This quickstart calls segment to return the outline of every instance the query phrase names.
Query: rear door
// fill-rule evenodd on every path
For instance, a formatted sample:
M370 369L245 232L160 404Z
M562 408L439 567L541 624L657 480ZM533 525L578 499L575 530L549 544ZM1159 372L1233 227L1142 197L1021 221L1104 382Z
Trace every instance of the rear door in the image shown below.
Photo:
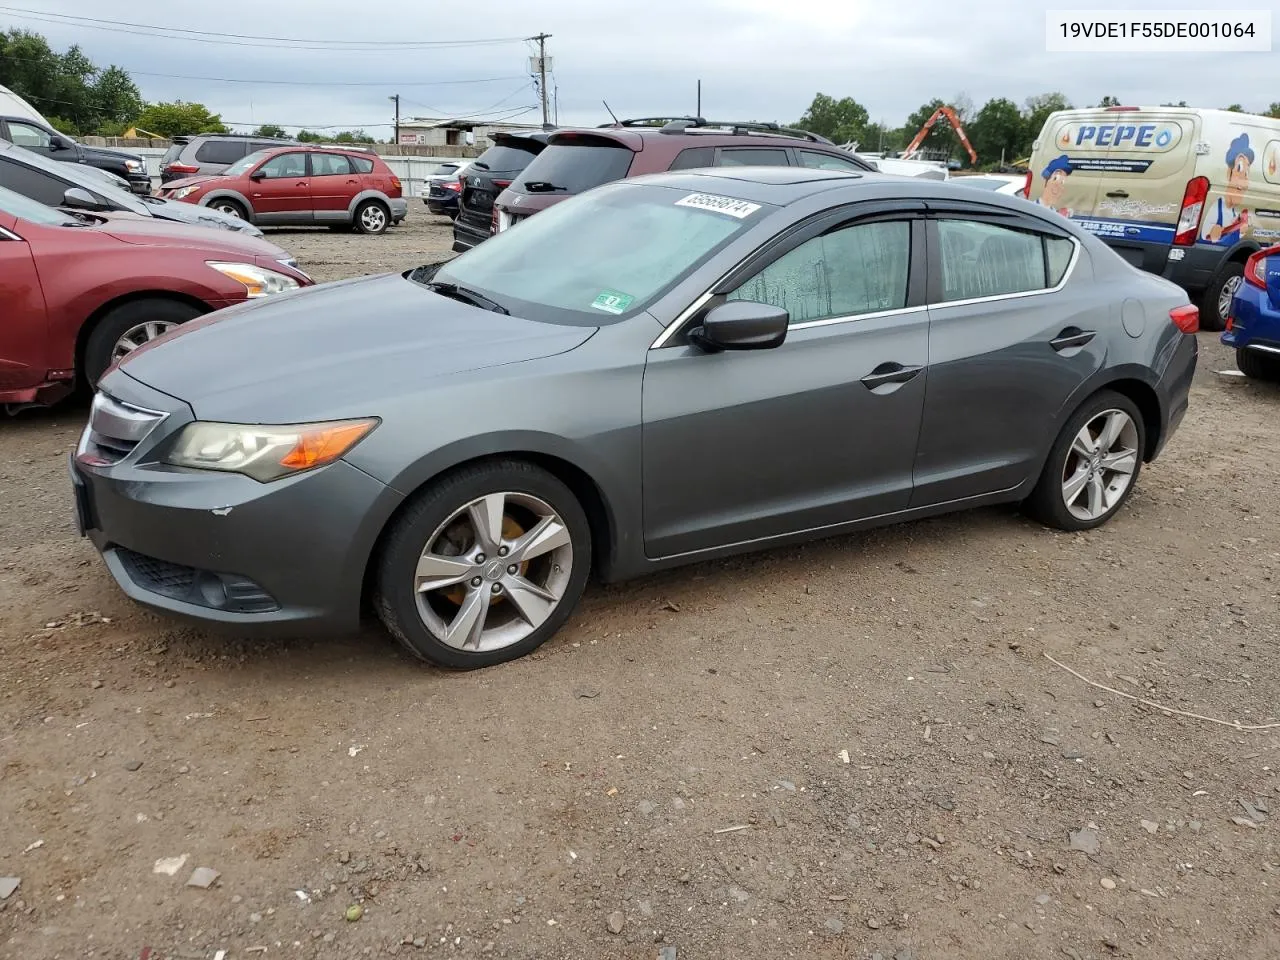
M347 220L350 202L361 189L361 181L347 156L335 153L312 152L308 154L311 206L315 220L319 222L342 222Z
M2 122L5 127L5 138L16 145L51 158L55 152L51 149L52 137L48 131L35 124L20 120L11 119ZM66 151L61 152L69 159L74 159L73 155L68 157Z
M32 386L44 380L48 371L47 344L48 329L46 307L41 285L29 244L3 225L16 226L12 218L0 217L0 390L17 389Z
M258 223L312 223L314 219L311 207L312 201L307 170L307 154L301 150L277 155L260 164L252 174L262 174L260 179L250 180L250 200Z

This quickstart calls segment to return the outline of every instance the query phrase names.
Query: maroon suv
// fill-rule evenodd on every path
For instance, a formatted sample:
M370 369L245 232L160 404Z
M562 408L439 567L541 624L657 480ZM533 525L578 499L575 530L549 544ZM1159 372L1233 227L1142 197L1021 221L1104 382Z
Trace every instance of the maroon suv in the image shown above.
M734 166L793 166L875 173L875 167L816 134L768 123L713 122L700 118L640 118L595 128L565 129L551 133L546 146L494 201L491 234L571 196L611 181L640 175L695 168Z

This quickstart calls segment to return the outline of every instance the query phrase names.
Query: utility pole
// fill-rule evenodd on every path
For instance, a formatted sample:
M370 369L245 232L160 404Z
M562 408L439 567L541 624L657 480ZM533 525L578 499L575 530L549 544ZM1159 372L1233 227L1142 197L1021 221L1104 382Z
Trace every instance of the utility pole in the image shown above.
M553 88L553 100L552 115L553 119L552 121L554 125L558 126L558 85Z
M542 33L528 39L537 41L539 48L538 64L539 84L542 112L542 118L544 126L550 122L548 97L546 83L546 68L545 41L552 36Z
M701 80L698 78L697 85L697 102L695 114L695 117L702 117L701 108Z
M394 143L399 146L400 138L400 95L396 94L389 97L395 104L395 110Z

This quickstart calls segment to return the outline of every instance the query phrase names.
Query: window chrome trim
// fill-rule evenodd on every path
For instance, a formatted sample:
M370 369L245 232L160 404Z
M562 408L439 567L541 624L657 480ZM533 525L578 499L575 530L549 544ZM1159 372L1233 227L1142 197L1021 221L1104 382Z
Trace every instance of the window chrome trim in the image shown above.
M21 237L6 228L0 227L0 238L9 240L22 241Z
M951 301L942 301L892 310L871 313L833 317L793 324L788 327L790 331L861 320L897 315L907 315L930 310L1026 298L1060 292L1071 280L1081 255L1082 246L1076 237L1058 237L1067 240L1073 245L1072 253L1062 278L1055 286L1036 290ZM696 314L712 298L715 288L750 258L746 257L727 271L660 333L650 346L650 350L665 348L692 315Z

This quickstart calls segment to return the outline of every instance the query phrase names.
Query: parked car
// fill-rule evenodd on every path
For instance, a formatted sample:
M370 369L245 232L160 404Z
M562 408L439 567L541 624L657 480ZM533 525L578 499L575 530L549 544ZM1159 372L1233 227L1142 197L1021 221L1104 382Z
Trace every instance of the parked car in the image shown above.
M485 150L469 167L466 176L461 182L458 205L458 214L454 221L452 250L456 252L465 250L487 239L492 233L493 201L545 147L550 133L546 131L519 134L496 134L492 137L494 145Z
M163 333L211 310L312 284L310 279L294 267L288 254L269 242L240 234L124 214L116 218L61 212L0 186L0 388L0 405L52 404L74 390L78 379L92 386L115 360Z
M221 175L233 164L245 158L248 154L277 147L298 145L299 141L288 138L269 138L238 134L202 134L194 137L181 136L173 138L171 145L160 161L160 176L162 184L195 176Z
M426 192L424 202L431 214L457 218L459 197L462 189L462 184L468 164L451 162L438 165L426 178Z
M401 181L378 155L366 151L311 147L283 147L251 153L218 176L175 180L161 186L160 197L196 204L264 226L330 225L352 227L366 234L381 234L393 223L397 224L407 215L407 203L403 197Z
M1280 238L1280 119L1227 111L1191 108L1118 106L1051 113L1034 144L1027 180L1029 198L1074 219L1100 237L1133 265L1175 281L1198 301L1205 330L1222 331L1249 256Z
M994 174L984 174L958 177L952 179L957 185L1009 195L1026 198L1025 187L1025 176Z
M126 180L134 193L149 194L153 191L145 160L140 156L116 150L85 146L58 132L46 123L22 116L0 116L0 139L37 154L64 163L90 166L112 173Z
M1226 324L1226 330L1221 339L1225 345L1235 348L1237 367L1249 378L1280 382L1280 245L1265 248L1250 256L1244 267L1243 282L1235 294Z
M365 598L398 640L417 656L456 669L493 664L533 651L566 621L593 569L606 583L694 561L986 504L1018 502L1051 527L1090 530L1114 516L1183 418L1197 358L1196 309L1171 282L1133 270L1089 232L1015 198L975 194L946 183L822 169L744 168L639 177L591 189L445 263L301 291L248 310L236 307L129 356L104 379L72 466L82 525L126 594L158 609L245 631L356 630ZM1114 306L1129 301L1147 320L1136 328Z
M561 130L550 135L547 146L494 201L490 231L498 232L573 195L610 181L644 174L704 167L774 165L853 172L875 171L875 166L813 133L785 128L773 123L725 123L696 118L640 118L600 128Z
M80 165L62 164L0 141L0 185L48 206L105 213L125 211L140 216L237 231L262 238L262 231L246 221L206 208L150 196L137 195L118 185L119 179L108 173Z

